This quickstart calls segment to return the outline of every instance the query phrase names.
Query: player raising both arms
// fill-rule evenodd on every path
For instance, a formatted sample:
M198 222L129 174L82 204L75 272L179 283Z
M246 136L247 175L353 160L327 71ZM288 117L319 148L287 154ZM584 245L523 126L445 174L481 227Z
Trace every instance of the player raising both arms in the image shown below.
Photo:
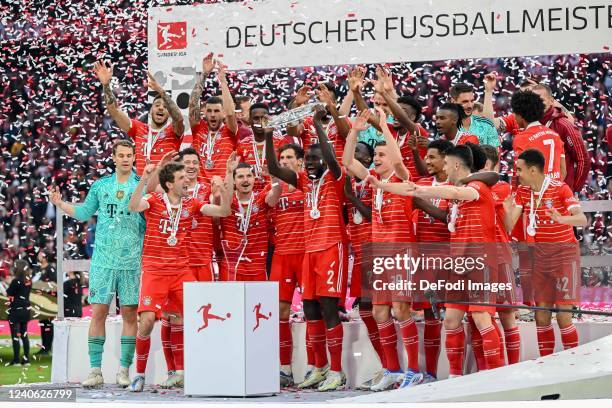
M112 65L104 61L97 61L94 65L94 71L103 87L103 93L107 111L122 131L126 132L136 145L136 174L141 175L147 162L158 163L166 153L179 150L181 137L184 131L183 118L177 105L152 76L148 74L149 78L148 85L153 91L157 92L149 113L149 123L144 123L134 119L130 119L126 113L119 108L116 98L111 88L112 72Z
M232 152L236 150L238 125L235 113L235 106L227 82L226 75L223 65L220 61L214 62L213 53L209 53L202 61L202 71L191 94L189 102L189 122L193 139L192 145L201 157L199 181L210 181L213 176L223 177L225 173L225 163ZM202 110L201 105L201 96L205 89L205 81L217 64L218 78L221 90L221 98L213 95L207 98Z
M586 226L587 220L569 185L552 178L546 172L544 155L536 149L527 149L519 155L517 162L517 173L520 184L513 202L510 197L504 204L506 208L506 227L510 230L523 213L527 213L528 225L526 229L528 242L535 242L535 257L532 275L532 283L535 290L536 306L550 307L554 305L571 310L573 305L579 301L579 292L581 283L578 245L572 227ZM536 309L535 316L540 355L544 356L553 353L555 345L555 334L551 324L552 312ZM578 334L572 322L572 314L567 312L556 313L556 319L561 332L561 339L565 349L576 347L578 343Z
M92 316L89 327L88 340L88 349L91 372L81 385L87 388L101 387L104 382L101 369L102 358L105 340L105 323L110 304L116 294L119 301L123 325L121 337L121 353L120 368L115 380L120 387L126 387L130 384L128 371L133 359L136 338L138 293L140 284L140 263L145 224L143 218L128 209L128 202L139 180L133 171L135 156L135 146L125 139L115 142L112 149L116 172L94 182L83 204L76 206L62 201L60 191L56 188L50 195L50 201L68 215L82 221L87 221L97 213L97 221L95 247L91 262L89 278L89 302L92 306Z
M347 286L347 238L342 209L344 198L344 172L335 157L334 152L321 121L326 113L322 108L315 111L313 123L319 138L319 144L311 144L305 156L306 171L296 172L290 169L279 166L273 147L271 133L266 133L266 153L270 174L304 191L306 195L306 204L304 208L305 257L303 267L303 302L307 328L315 354L315 368L298 387L303 388L318 386L318 391L327 391L334 390L343 385L346 379L342 369L342 352L343 330L339 315L339 300L345 297ZM331 358L331 370L327 363L326 334L328 347Z
M140 318L136 343L137 366L136 374L130 386L131 391L140 392L144 389L146 368L150 346L150 334L153 328L157 312L161 310L170 317L172 343L175 348L173 353L177 377L183 376L183 322L181 317L183 306L183 283L196 280L189 266L189 250L193 220L198 212L211 217L224 217L230 214L230 196L233 185L231 174L236 164L233 153L228 160L226 182L227 186L222 186L221 205L205 204L199 199L190 196L187 188L184 164L171 162L160 168L155 165L147 165L145 171L130 200L129 209L133 212L144 212L147 224L142 260L142 280L138 310ZM158 171L159 182L164 192L143 195L144 188L154 171ZM175 381L180 384L182 377Z

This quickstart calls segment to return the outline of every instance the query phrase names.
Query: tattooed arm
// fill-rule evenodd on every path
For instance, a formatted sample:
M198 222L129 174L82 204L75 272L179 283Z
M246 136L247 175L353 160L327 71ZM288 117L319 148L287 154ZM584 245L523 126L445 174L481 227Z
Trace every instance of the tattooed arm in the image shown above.
M162 100L163 100L166 107L172 120L173 129L175 134L180 138L184 132L184 123L182 115L179 108L169 95L165 91L157 82L151 74L152 73L148 72L148 76L149 80L148 85L151 89L158 93Z
M109 114L117 124L122 131L128 132L131 126L131 121L127 114L121 110L118 106L116 98L111 88L110 84L112 77L112 66L102 61L97 61L94 65L94 71L103 87L103 96L106 107Z
M201 96L205 89L205 83L206 79L214 67L213 53L212 52L205 56L202 62L202 72L201 72L194 88L192 91L189 102L189 120L190 128L192 128L200 122L201 118Z

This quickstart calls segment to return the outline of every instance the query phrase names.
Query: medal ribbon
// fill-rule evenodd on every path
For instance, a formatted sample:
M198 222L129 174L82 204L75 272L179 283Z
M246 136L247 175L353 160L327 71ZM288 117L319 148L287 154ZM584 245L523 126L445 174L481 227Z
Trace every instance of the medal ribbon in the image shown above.
M311 204L312 210L318 210L318 204L320 189L325 177L329 170L327 169L326 169L318 181L312 181L311 194Z
M534 231L536 227L537 229L536 222L536 216L537 208L539 208L545 192L549 186L551 182L551 177L546 176L543 182L540 191L538 192L539 197L534 207L534 194L533 190L531 191L530 202L530 209L528 219L529 217L529 224L528 228L532 228Z
M146 148L145 155L148 161L151 155L152 150L160 136L166 129L170 125L171 121L169 119L164 126L153 136L152 131L153 133L152 124L152 119L149 124L148 131Z
M252 193L247 206L246 213L236 193L236 197L238 201L239 209L241 217L240 224L240 229L244 236L246 237L248 231L252 209L253 202L255 194Z
M177 233L181 215L183 203L182 198L181 200L176 212L177 213L173 213L172 209L167 193L163 193L163 201L164 201L171 225L170 238L176 238Z

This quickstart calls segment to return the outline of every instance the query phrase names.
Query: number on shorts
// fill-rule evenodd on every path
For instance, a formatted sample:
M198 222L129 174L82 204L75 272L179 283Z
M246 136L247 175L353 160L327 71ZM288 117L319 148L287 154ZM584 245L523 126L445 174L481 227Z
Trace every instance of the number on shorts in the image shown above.
M331 286L335 285L334 284L333 279L334 275L334 271L332 270L328 270L327 274L328 274L327 284Z
M557 278L557 291L562 292L568 292L568 279L567 277L563 277L561 278Z

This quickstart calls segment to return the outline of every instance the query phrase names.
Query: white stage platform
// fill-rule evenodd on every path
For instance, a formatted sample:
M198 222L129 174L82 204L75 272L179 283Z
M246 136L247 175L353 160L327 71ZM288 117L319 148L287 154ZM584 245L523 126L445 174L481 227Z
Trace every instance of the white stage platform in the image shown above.
M605 337L582 345L570 350L496 369L422 385L411 388L336 400L333 403L373 403L444 402L531 401L557 399L579 399L612 398L612 334Z
M89 319L68 319L61 321L54 320L55 329L51 383L77 383L86 378L89 370L89 362L87 350L87 332L89 323ZM344 322L343 366L347 376L347 386L353 387L369 379L381 367L378 358L369 341L365 327L361 321ZM118 369L120 349L121 317L108 318L106 328L106 340L102 366L105 380L110 383L114 382L115 375ZM151 336L151 350L146 374L148 384L158 384L166 378L166 370L159 332L157 324ZM293 323L292 328L294 341L293 366L295 381L299 382L303 379L306 361L305 350L305 323ZM582 345L612 334L612 322L584 321L575 322ZM531 322L519 322L522 342L521 347L521 361L538 358L535 323ZM444 351L444 339L441 348L438 371L440 380L448 377L448 364ZM468 346L466 366L467 373L474 371L475 364ZM402 354L401 367L405 367L406 357L400 341L397 346ZM560 336L555 325L557 340L555 351L561 351ZM420 364L424 370L424 355L421 341ZM422 340L423 323L417 323Z

